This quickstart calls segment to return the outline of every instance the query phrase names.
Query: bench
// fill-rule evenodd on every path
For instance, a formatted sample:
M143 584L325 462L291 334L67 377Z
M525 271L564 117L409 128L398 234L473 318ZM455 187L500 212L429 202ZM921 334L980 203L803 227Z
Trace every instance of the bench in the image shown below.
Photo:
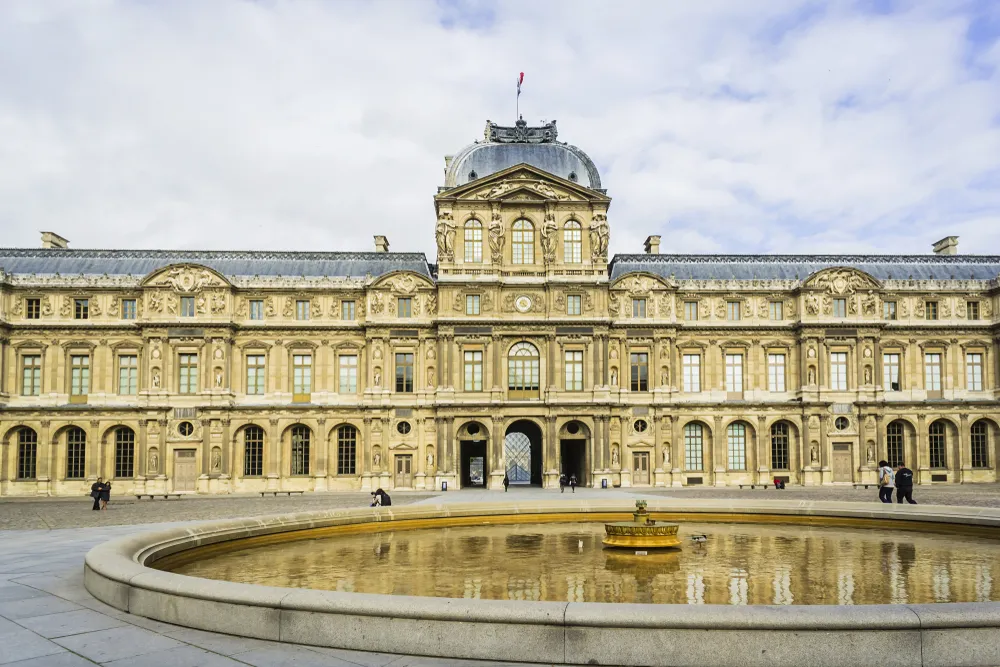
M279 494L284 494L289 497L293 494L303 495L304 491L298 490L292 490L288 491L284 490L280 490L278 491L264 491L260 492L262 499L266 494L271 494L275 497Z
M853 486L856 490L857 489L863 486L866 490L867 489L871 486L877 486L877 483L854 483Z
M158 493L154 494L150 493L143 493L141 494L135 494L135 497L140 500L145 497L147 497L151 500L158 497L162 497L163 499L176 498L180 498L182 494L178 493Z
M766 490L769 486L773 486L773 484L767 483L763 483L761 484L740 484L739 487L742 490L745 486L749 486L750 489L755 489L756 486L762 486Z

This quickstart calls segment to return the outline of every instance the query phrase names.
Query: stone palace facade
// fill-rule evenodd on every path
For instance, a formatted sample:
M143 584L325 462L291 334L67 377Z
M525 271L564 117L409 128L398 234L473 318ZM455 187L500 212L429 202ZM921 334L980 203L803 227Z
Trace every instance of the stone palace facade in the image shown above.
M558 141L555 121L536 128L521 121L511 128L488 123L485 138L446 159L445 182L434 198L438 255L433 265L422 254L389 252L386 237L376 236L376 252L258 252L73 250L58 234L43 233L43 249L0 249L0 431L3 441L0 493L11 496L82 495L98 476L115 480L115 493L162 492L228 493L267 490L452 489L473 486L499 488L506 470L512 482L556 486L561 471L590 486L734 485L783 479L801 485L872 482L879 458L911 466L920 483L995 482L998 456L998 325L1000 256L958 255L955 236L936 243L934 254L915 256L702 256L659 254L660 236L649 236L644 253L608 256L610 201L594 163L578 148Z

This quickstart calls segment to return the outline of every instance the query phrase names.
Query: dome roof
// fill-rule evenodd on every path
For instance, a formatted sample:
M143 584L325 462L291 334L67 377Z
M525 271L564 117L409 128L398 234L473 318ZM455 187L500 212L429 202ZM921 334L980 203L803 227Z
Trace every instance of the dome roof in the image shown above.
M539 127L528 127L527 122L520 118L513 127L502 127L487 120L484 140L468 146L451 158L446 158L446 189L465 184L522 163L526 163L562 178L579 183L594 190L602 190L599 173L592 160L579 148L557 141L556 121L551 121Z

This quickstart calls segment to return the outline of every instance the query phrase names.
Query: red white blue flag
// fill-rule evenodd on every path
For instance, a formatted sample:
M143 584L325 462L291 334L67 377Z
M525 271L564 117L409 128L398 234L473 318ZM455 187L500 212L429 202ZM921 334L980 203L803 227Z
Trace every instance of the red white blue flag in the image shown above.
M519 96L521 92L521 87L524 77L524 73L520 72L517 82L517 95Z

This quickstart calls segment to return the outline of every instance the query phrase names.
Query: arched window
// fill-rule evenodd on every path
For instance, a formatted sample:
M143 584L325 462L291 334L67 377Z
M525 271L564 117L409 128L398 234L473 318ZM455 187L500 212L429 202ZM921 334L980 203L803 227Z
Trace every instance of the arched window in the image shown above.
M343 425L337 429L337 475L352 475L356 474L357 429L351 425Z
M695 423L689 423L684 428L685 452L685 470L692 471L701 471L704 469L703 460L703 428L701 424Z
M947 464L946 448L947 444L946 439L946 423L942 420L938 420L931 424L928 431L929 437L928 441L929 445L930 468L945 468Z
M508 356L508 386L511 398L524 398L537 397L539 390L539 353L535 346L526 342L519 342L512 347Z
M886 430L886 460L891 467L901 466L905 465L905 437L904 422L897 420L888 424Z
M86 475L86 434L80 427L72 427L67 431L66 440L67 447L66 452L66 479L83 479Z
M789 425L785 422L778 422L773 424L770 431L771 439L771 469L776 470L789 470Z
M483 232L482 223L475 219L471 219L465 223L464 235L465 245L465 254L464 261L467 263L480 263L484 260L482 259L483 239Z
M970 431L971 439L971 462L973 468L989 468L989 423L985 420L979 420L972 425Z
M244 432L244 477L262 476L263 469L264 432L261 427L254 425L249 425Z
M746 426L741 423L733 423L727 429L728 451L728 469L741 471L746 470Z
M530 221L524 219L520 219L514 222L512 230L512 262L515 264L534 264L534 227Z
M580 223L574 220L567 222L564 228L564 263L582 263L582 229Z
M135 434L131 428L126 427L120 427L115 430L115 478L130 478L134 477Z
M25 427L18 431L17 475L17 479L22 479L27 480L36 478L37 444L37 433L32 429Z
M291 433L291 475L308 475L310 472L310 441L311 433L309 428L303 425L297 425L292 428Z

